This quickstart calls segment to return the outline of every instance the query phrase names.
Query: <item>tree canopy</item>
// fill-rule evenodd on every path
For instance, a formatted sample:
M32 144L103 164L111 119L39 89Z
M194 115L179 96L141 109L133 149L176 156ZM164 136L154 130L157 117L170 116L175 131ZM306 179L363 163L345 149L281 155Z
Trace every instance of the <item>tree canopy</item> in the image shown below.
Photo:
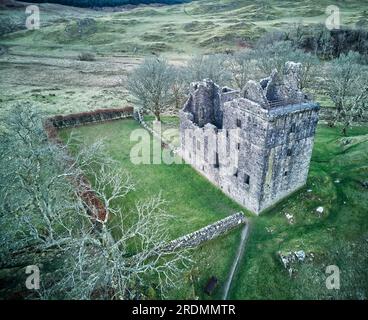
M55 3L65 5L81 7L94 7L115 6L126 5L131 4L129 5L150 4L156 3L171 4L175 4L187 2L189 1L185 0L148 0L31 0L27 2L38 3Z

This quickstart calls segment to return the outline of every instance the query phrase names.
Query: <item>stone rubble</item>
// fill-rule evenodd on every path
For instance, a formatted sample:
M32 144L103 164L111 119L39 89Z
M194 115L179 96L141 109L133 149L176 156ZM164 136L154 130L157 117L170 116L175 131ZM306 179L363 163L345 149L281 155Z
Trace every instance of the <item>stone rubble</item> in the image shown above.
M290 224L294 224L295 222L294 216L291 214L285 213L285 217L286 217L289 223Z
M323 213L324 211L324 208L321 206L319 206L316 210L316 211L320 217Z
M297 250L299 251L285 252L287 253L279 252L278 251L278 255L281 261L284 268L288 271L290 276L293 274L297 271L297 263L303 263L307 261L309 262L313 261L314 257L314 253L308 253L308 254L303 250Z

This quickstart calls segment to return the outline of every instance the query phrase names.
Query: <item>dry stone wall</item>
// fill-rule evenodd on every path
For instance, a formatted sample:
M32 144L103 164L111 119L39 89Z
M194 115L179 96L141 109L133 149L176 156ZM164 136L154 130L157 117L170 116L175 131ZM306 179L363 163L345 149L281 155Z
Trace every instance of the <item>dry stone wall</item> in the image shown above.
M209 241L220 236L241 225L247 223L247 219L242 212L239 212L234 214L216 222L194 232L181 237L174 240L170 242L164 246L164 250L170 252L180 249L191 248L196 247L200 245L205 242Z
M162 147L170 149L174 154L177 153L179 148L175 146L168 141L165 140L162 136L162 134L160 134L154 130L153 129L151 126L144 121L144 118L140 110L138 109L134 111L134 115L133 116L135 120L139 122L141 126L151 133L152 136L158 139L161 143Z
M100 109L89 112L78 113L74 114L65 115L60 115L49 118L49 119L56 128L61 128L78 126L87 124L92 123L96 123L133 117L133 107L124 107L126 108L114 109Z

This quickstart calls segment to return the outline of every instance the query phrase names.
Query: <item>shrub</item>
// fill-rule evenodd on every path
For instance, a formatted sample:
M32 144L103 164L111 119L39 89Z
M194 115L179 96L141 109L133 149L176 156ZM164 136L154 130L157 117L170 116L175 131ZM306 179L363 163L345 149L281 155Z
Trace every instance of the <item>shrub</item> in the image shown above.
M93 34L96 33L97 29L97 23L94 19L90 18L83 18L85 19L80 19L76 21L74 21L66 25L64 32L65 32L65 36L69 39L82 39L82 38Z
M212 80L216 83L223 86L229 85L231 81L231 74L226 63L227 59L227 55L221 54L215 54L211 55L205 55L195 56L191 58L187 65L185 72L186 72L185 76L188 83L195 81L201 81L207 78Z
M99 121L101 119L107 120L112 119L116 116L133 116L133 107L124 107L126 108L114 109L98 109L93 111L71 114L63 116L61 115L53 117L48 119L48 121L51 121L52 125L58 128L77 125L95 121Z
M78 55L78 59L81 61L95 61L95 55L92 53L87 52L83 52Z
M319 25L315 26L299 26L292 30L288 35L289 40L297 47L309 51L315 52L320 58L329 59L338 57L342 54L346 54L350 51L358 52L363 55L367 55L368 51L368 31L361 28L353 29L345 27L338 30L329 30L323 25Z
M14 32L18 31L25 28L25 24L24 21L18 19L17 21L16 19L9 17L0 17L0 36L3 35Z

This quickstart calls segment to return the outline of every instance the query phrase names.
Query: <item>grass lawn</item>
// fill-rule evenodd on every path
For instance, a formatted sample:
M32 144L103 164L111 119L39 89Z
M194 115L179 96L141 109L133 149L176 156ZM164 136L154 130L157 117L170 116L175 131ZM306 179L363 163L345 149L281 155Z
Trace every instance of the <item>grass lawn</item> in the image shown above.
M253 220L253 228L239 273L230 294L232 299L291 299L300 298L304 299L317 298L351 298L368 297L367 252L354 249L357 245L368 242L368 190L361 185L361 181L368 181L368 127L356 127L348 132L350 143L345 146L341 143L345 140L338 129L333 129L320 125L318 128L307 186L302 191L295 194L267 212ZM277 251L289 251L303 250L308 253L312 252L316 258L307 267L317 269L321 280L315 283L317 274L297 273L291 279L277 256ZM325 267L335 264L341 269L341 290L333 293L325 288ZM291 226L287 221L285 213L293 214L296 222ZM323 206L324 211L320 218L315 211L318 206ZM344 248L351 244L353 249L346 254ZM360 270L365 270L362 276Z
M161 133L164 140L168 142L173 146L178 147L180 146L179 117L177 116L162 116L161 119ZM149 125L152 129L153 125L154 120L155 122L155 117L150 115L144 115L144 120L148 126ZM156 130L157 132L157 127Z
M204 178L196 173L189 165L174 164L170 165L163 164L153 165L134 165L130 160L130 149L137 142L130 142L130 135L133 130L141 128L135 120L123 120L102 124L62 130L60 135L66 139L72 131L86 141L91 143L104 136L107 147L110 156L119 162L132 176L136 189L127 195L120 203L125 213L134 209L135 202L161 193L163 198L167 200L167 212L173 216L168 222L167 228L170 236L173 239L198 229L243 209L226 196ZM181 289L170 292L170 297L181 298L194 298L198 296L202 299L210 298L203 294L203 289L210 276L215 275L219 280L220 285L212 298L221 298L222 286L235 255L240 237L240 229L236 229L230 233L197 249L192 251L194 263L192 271L188 273L188 278L183 280ZM114 219L112 215L110 223L114 224Z
M317 283L310 291L308 275L301 272L290 278L287 271L283 268L277 255L278 251L285 252L299 250L314 254L315 259L305 264L323 271L326 265L335 264L339 265L339 254L332 259L330 253L335 249L338 242L347 243L356 243L367 237L368 227L367 213L368 205L367 190L361 185L361 181L368 180L368 154L367 127L357 127L349 131L348 145L337 128L332 129L322 125L318 129L308 182L303 189L258 217L251 216L252 228L246 251L230 292L230 299L279 299L320 297L320 287L324 295L330 294L323 291L325 283ZM89 142L105 136L109 154L131 173L136 183L136 190L127 196L121 204L127 212L141 196L148 197L159 192L169 201L168 210L174 216L168 227L170 235L173 238L197 229L242 209L187 165L134 165L130 162L129 154L132 144L128 138L132 130L140 128L134 120L124 120L109 123L63 130L61 134L65 138L73 131ZM223 284L235 253L240 236L240 229L227 234L192 251L195 263L181 287L171 291L168 297L184 299L199 296L201 299L221 297L222 287L220 286L213 297L209 297L203 294L203 288L210 275L216 275ZM359 290L367 296L368 282L353 282L353 289L342 286L341 297L352 296ZM340 264L342 273L351 272L362 267L351 260ZM295 224L289 224L284 213L294 214ZM316 214L317 206L323 206L324 210L322 217Z
M163 198L167 200L167 212L173 216L168 227L172 239L198 229L243 209L227 197L218 189L211 184L204 178L196 173L188 164L142 164L136 165L131 162L130 157L131 148L138 142L130 142L130 135L133 129L142 129L135 120L122 120L97 125L81 127L76 129L64 129L61 136L66 137L72 130L88 142L92 142L100 138L104 138L110 155L113 159L118 160L122 167L131 174L136 189L121 201L123 211L129 212L136 202L142 198L147 198L161 193Z

